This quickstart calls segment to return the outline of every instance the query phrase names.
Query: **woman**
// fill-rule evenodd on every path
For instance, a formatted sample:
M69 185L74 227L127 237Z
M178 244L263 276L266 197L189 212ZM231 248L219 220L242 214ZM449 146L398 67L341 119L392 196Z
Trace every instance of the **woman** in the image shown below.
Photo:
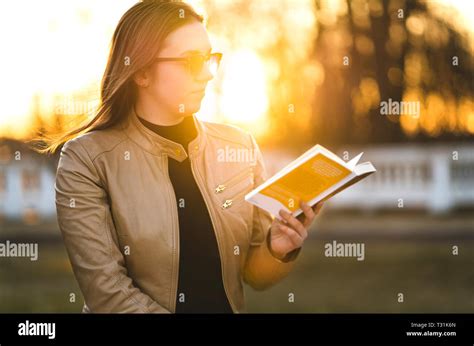
M97 115L90 122L51 141L46 151L52 152L62 145L55 186L58 221L75 275L85 299L84 312L241 312L244 308L243 281L256 289L264 289L282 279L291 269L307 235L307 231L321 205L312 208L303 203L304 217L300 221L282 210L281 220L245 202L243 196L265 180L265 171L260 151L252 136L236 127L200 121L194 115L199 109L206 85L212 78L221 56L212 49L202 18L187 4L174 1L143 1L135 5L124 14L115 31L101 87L101 104ZM225 148L250 151L253 160L230 162L218 159L218 152Z

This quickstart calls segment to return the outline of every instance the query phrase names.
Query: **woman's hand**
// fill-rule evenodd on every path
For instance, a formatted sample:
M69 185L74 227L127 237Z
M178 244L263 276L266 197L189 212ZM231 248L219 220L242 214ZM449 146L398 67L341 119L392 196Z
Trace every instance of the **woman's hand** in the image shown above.
M299 221L300 216L296 218L281 208L279 213L282 219L282 220L275 218L270 229L270 245L272 254L279 259L283 259L288 253L302 246L308 235L308 231L315 217L319 212L324 202L319 202L311 208L307 203L302 201L301 203L301 207L304 213Z

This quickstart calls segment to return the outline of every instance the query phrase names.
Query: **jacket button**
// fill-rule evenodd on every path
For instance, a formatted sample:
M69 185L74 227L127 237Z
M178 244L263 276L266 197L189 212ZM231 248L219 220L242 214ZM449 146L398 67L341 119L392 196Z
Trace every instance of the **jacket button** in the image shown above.
M181 150L180 149L176 149L175 151L177 155L180 155L181 154Z

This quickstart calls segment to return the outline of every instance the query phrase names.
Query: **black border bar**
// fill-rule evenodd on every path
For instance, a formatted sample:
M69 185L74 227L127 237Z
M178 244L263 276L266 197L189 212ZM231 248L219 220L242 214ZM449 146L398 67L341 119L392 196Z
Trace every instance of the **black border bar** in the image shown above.
M36 344L53 345L127 344L131 345L150 344L240 344L245 343L266 344L359 345L375 344L382 345L474 345L474 314L238 314L234 315L202 314L25 314L0 314L0 345ZM24 336L18 335L19 325L26 322L33 323L55 323L55 339L49 339L47 335L35 336L30 335ZM408 336L406 332L446 332L450 333L455 332L456 336Z

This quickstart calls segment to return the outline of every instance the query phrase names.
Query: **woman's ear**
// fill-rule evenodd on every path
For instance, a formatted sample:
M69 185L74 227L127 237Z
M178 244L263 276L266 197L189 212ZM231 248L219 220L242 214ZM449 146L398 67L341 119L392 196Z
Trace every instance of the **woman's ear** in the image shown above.
M149 72L145 69L141 69L134 74L133 79L135 83L138 87L146 88L149 86L150 80Z

